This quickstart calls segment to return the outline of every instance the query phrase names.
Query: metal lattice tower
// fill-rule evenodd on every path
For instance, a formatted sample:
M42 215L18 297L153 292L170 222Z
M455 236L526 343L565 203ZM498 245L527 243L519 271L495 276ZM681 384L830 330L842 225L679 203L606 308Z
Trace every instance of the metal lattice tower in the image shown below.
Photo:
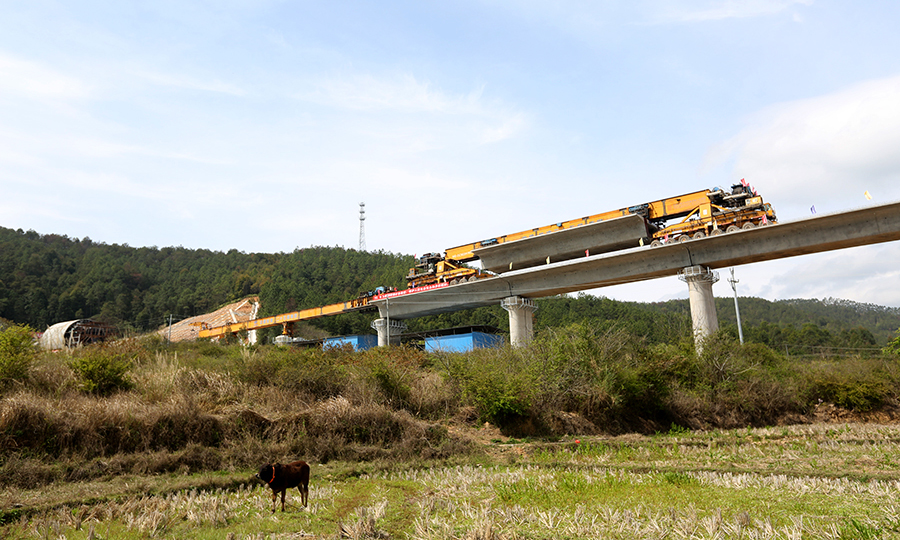
M359 227L359 251L366 251L365 230L364 224L365 220L365 203L360 201L359 220L360 224Z

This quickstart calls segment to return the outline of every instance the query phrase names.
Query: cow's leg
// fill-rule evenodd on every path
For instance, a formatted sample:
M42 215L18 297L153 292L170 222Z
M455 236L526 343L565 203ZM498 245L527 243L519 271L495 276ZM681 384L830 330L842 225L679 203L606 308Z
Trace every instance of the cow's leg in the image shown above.
M298 488L301 494L301 499L303 507L307 507L308 499L308 486L303 484L299 484Z
M272 495L272 505L273 503L272 509L272 513L274 514L276 510L277 500L277 494L278 493L273 490Z
M286 488L281 491L281 498L282 512L286 511L285 510L285 498L287 490Z

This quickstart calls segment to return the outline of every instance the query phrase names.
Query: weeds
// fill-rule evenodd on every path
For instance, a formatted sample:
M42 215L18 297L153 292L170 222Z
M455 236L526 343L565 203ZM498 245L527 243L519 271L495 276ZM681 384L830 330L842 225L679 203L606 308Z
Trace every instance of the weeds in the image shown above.
M0 330L0 390L6 389L17 383L25 383L36 354L32 336L33 331L27 326L11 325Z
M69 365L77 375L85 392L103 396L108 396L115 392L129 390L133 385L127 374L132 368L133 359L128 357L125 353L110 347L100 345L92 347L88 347L81 351L70 360Z
M623 432L663 433L652 452L663 456L692 429L775 425L789 421L809 421L820 399L858 414L894 406L900 379L900 359L893 356L795 362L759 345L741 346L720 334L698 356L683 344L646 346L642 340L612 326L584 323L542 334L529 349L483 349L464 354L428 353L405 348L357 352L341 348L327 350L226 346L203 343L162 347L158 340L132 340L60 353L43 352L29 358L25 376L18 374L0 402L0 478L20 486L133 472L156 473L254 467L265 461L301 456L325 462L332 460L441 459L472 454L477 446L446 425L490 421L506 435L524 438ZM739 445L726 457L712 439L709 445L680 449L701 464L729 458L737 469L755 459ZM582 459L622 460L633 450L630 445L584 442L575 455ZM872 474L897 461L884 453L867 456ZM29 474L16 479L16 463L28 463ZM826 446L817 460L831 460Z

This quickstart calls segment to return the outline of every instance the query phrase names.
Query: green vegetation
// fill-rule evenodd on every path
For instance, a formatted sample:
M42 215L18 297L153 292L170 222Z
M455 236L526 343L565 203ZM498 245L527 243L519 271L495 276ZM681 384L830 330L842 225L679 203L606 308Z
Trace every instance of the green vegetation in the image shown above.
M884 501L899 479L897 454L900 431L893 427L809 422L833 419L880 419L894 413L900 389L900 356L878 352L866 356L797 358L759 344L738 345L725 331L710 338L699 356L688 341L661 344L631 333L623 326L600 321L541 331L531 347L486 349L463 354L427 353L406 347L356 352L349 348L313 349L202 343L165 345L159 338L132 339L65 352L33 352L25 374L3 390L0 406L0 536L15 538L222 538L290 537L299 531L317 536L443 538L544 538L550 529L567 538L745 537L889 537L898 533L900 510ZM261 463L298 458L313 462L312 507L301 512L292 493L290 512L271 517L268 496L249 479Z
M32 336L33 332L28 326L10 325L0 330L0 389L9 387L15 383L21 383L25 381L36 353Z
M900 508L891 502L898 477L896 464L889 459L896 454L900 431L896 426L844 425L710 431L676 435L594 437L578 444L571 440L505 448L499 453L455 463L379 461L364 465L345 462L313 463L309 508L300 508L296 489L287 494L287 512L272 515L268 488L251 480L251 469L214 474L127 475L105 482L61 484L58 490L6 490L0 496L5 509L15 500L30 503L4 515L3 535L7 538L237 538L413 538L419 540L454 538L522 538L621 539L680 538L900 538Z
M312 247L285 253L269 254L147 247L139 248L11 229L0 228L0 317L41 330L57 322L90 317L118 326L124 336L161 327L171 313L176 320L214 310L224 304L251 295L260 295L263 316L345 301L379 286L405 287L404 277L414 261L411 256L329 247ZM741 308L745 339L791 356L854 354L877 350L889 343L900 324L900 310L833 299L770 301L754 298L741 298ZM677 343L690 335L690 319L687 299L646 305L581 295L539 299L535 328L564 328L572 324L608 321L645 341L648 345ZM508 317L499 305L411 320L410 332L479 324L508 329ZM300 334L309 337L369 333L373 313L359 313L319 319L300 325ZM716 307L725 333L737 336L732 299L718 298ZM275 336L278 330L262 330L262 340Z
M883 350L884 354L889 354L900 355L900 329L898 329L896 333L896 337L889 341L887 346Z
M900 509L889 502L900 479L897 443L900 431L892 426L848 423L895 419L900 391L900 312L838 301L741 302L747 345L738 345L733 325L708 338L700 355L693 346L685 302L644 305L582 295L540 299L534 342L527 348L480 349L466 354L430 353L406 347L356 352L349 348L312 349L201 343L166 344L157 337L132 338L70 351L37 352L30 328L0 321L0 535L12 538L296 538L301 536L367 538L547 538L675 538L900 538ZM37 326L94 315L131 330L151 327L167 313L193 314L248 294L259 294L267 314L341 301L379 285L401 286L410 257L318 247L273 255L127 247L0 228L0 316ZM310 509L290 512L271 516L268 496L249 478L261 463L298 458L314 463ZM506 313L495 306L414 320L411 331L476 324L506 327ZM340 334L368 332L369 314L316 320L316 332ZM729 298L719 316L732 314Z
M80 381L81 386L86 392L104 396L108 396L115 392L130 389L132 384L128 377L128 372L131 368L131 361L126 354L110 347L102 346L97 346L78 351L68 364Z

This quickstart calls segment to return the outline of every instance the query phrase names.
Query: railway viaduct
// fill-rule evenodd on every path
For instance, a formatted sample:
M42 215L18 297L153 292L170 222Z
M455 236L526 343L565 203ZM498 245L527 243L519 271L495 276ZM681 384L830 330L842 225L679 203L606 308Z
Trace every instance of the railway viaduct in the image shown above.
M418 292L404 291L383 296L373 302L379 310L379 318L373 324L378 333L379 345L387 345L398 340L405 319L500 303L509 313L512 346L525 346L533 337L532 321L536 298L676 275L688 284L695 340L699 341L718 328L712 286L717 277L715 269L859 246L900 240L900 201L851 211L820 216L654 247L642 246L555 262L540 256L541 243L532 245L526 259L547 261L537 266L502 272L495 277ZM603 235L605 230L601 226L589 234ZM591 238L581 238L580 242L591 245Z

